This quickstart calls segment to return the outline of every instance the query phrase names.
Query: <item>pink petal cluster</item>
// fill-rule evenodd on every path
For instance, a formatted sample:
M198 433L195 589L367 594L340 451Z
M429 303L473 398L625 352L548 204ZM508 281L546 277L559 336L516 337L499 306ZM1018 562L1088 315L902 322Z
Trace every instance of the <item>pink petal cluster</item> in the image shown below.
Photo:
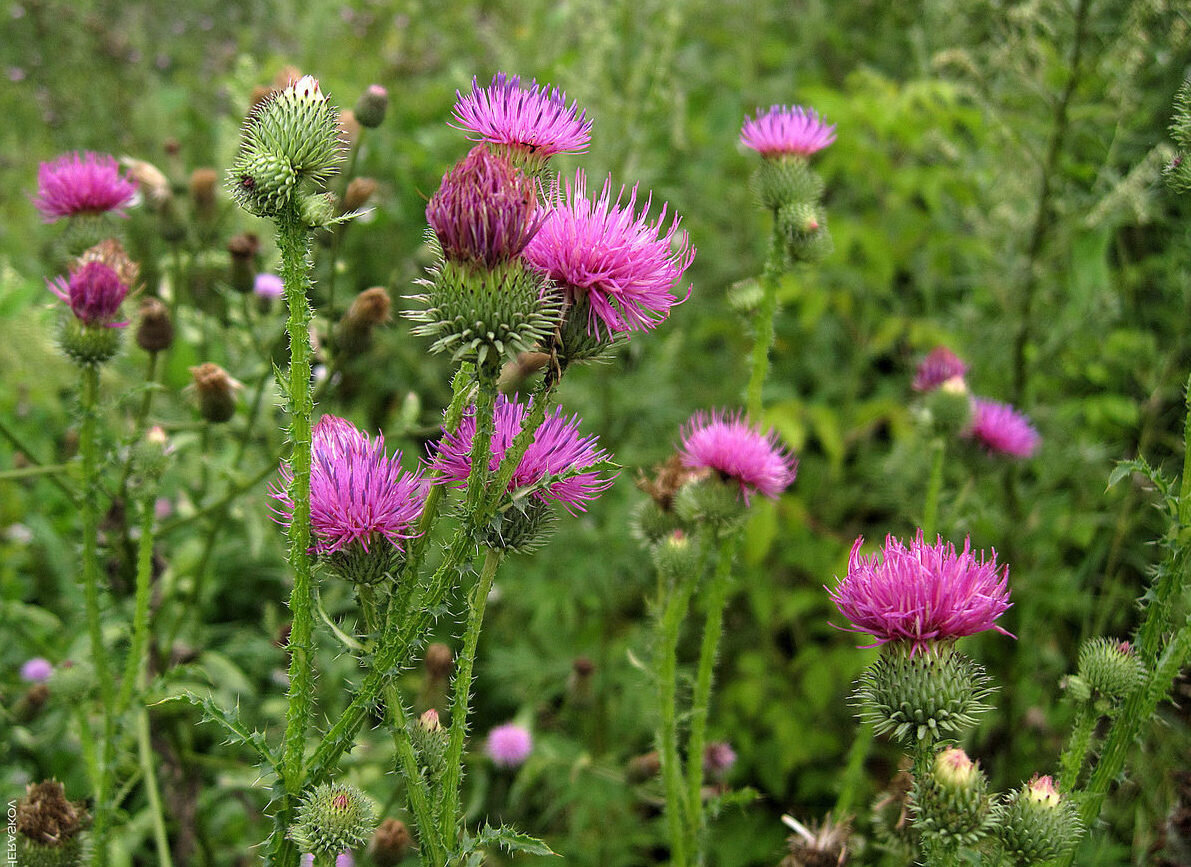
M37 684L47 682L53 674L54 670L52 663L42 657L35 657L26 661L20 668L20 676L23 681Z
M745 118L740 137L741 143L768 158L789 155L808 156L830 145L835 139L835 126L826 124L815 111L798 106L786 106L776 105L764 112L758 111L756 118Z
M284 294L284 282L278 275L266 272L256 274L254 279L253 290L255 295L261 299L270 300L281 298Z
M913 389L920 392L931 391L951 379L965 376L969 366L947 347L939 346L932 350L919 366L912 384Z
M647 219L653 197L648 198L640 214L636 214L637 188L633 188L623 206L624 187L613 201L611 177L607 179L597 200L588 200L585 173L578 171L574 179L560 186L539 231L526 248L523 258L555 281L572 304L585 296L590 305L588 333L610 335L654 328L667 317L672 307L681 301L670 293L692 262L696 252L683 233L679 233L680 217L666 225L667 204L654 222Z
M117 161L110 155L87 152L82 154L74 152L40 164L38 174L38 192L33 201L47 223L64 217L111 212L123 216L123 208L132 201L138 189L135 181L120 175Z
M465 96L457 92L457 100L453 112L456 127L474 133L474 140L523 149L543 160L560 153L581 153L590 144L592 123L573 101L568 107L565 94L532 81L526 88L522 86L520 77L497 73L488 87L481 87L474 78L471 93Z
M713 742L706 745L704 752L703 763L705 773L715 777L720 777L726 774L734 765L737 759L737 755L729 743L725 742Z
M973 419L966 435L979 441L990 451L1018 458L1030 457L1035 454L1041 443L1041 437L1028 418L1007 404L977 397L974 401Z
M123 283L115 270L102 262L88 261L70 274L69 278L59 277L52 281L47 281L48 289L68 304L73 314L86 325L94 326L122 327L128 323L117 323L113 321L119 312L120 307L130 288Z
M532 736L528 729L514 723L508 723L494 728L490 731L485 744L485 750L490 759L498 766L508 768L517 767L524 763L531 753L533 746Z
M949 641L991 629L1010 635L994 622L1009 608L1008 567L997 565L995 550L989 559L973 553L967 539L961 552L939 539L927 545L920 530L908 548L892 536L887 536L883 552L867 557L861 555L862 537L853 544L846 577L828 592L840 611L852 624L848 631L872 634L876 639L874 646L892 642L908 642L913 651L925 649L933 642Z
M612 480L601 475L598 470L581 472L606 460L609 453L599 448L596 436L580 436L578 415L566 418L561 407L556 407L537 430L534 442L530 445L515 471L509 487L510 491L534 485L546 477L576 471L576 475L555 482L532 495L544 502L559 501L570 512L585 510L585 503L595 498L612 484ZM475 431L474 407L467 412L454 433L446 433L433 448L432 466L439 474L438 483L465 485L471 470L471 454ZM490 464L491 469L495 471L520 430L532 406L532 399L525 403L499 395L496 402Z
M747 504L755 492L774 499L795 480L798 461L784 449L773 430L764 433L752 426L740 412L730 414L716 411L709 415L701 412L692 417L682 430L682 444L679 455L684 465L692 469L708 469L739 484L743 498Z
M416 536L415 526L422 510L427 485L419 472L406 472L400 467L401 452L386 456L383 437L371 438L346 420L325 414L313 429L311 477L310 481L311 523L315 538L312 551L319 554L336 553L356 543L366 551L382 540L400 549L402 540ZM289 464L282 464L279 480L270 486L270 493L278 504L274 511L278 522L286 526L292 521L293 503L287 492L294 475Z

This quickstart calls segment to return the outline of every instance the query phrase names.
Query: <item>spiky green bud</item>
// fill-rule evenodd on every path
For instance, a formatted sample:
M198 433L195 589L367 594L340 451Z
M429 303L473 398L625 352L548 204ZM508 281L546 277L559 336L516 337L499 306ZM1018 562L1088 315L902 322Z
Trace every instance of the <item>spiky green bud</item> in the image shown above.
M984 701L992 691L983 667L949 645L934 646L912 653L910 648L899 643L886 645L877 661L864 672L858 682L853 701L862 719L873 724L878 734L890 735L908 746L956 737L975 724L979 716L990 708Z
M16 864L26 867L76 867L83 864L81 845L77 837L55 845L45 845L34 842L18 834L15 841Z
M926 393L923 398L923 404L927 413L927 421L935 433L954 436L967 429L971 423L973 412L973 400L963 378L958 376L948 380L938 387Z
M74 316L64 316L61 321L58 336L59 343L64 353L78 366L89 366L102 364L110 360L118 353L121 346L123 329L104 325L96 325L86 324Z
M68 660L55 668L49 684L53 695L64 702L66 707L81 703L95 693L96 677L93 667L88 662L76 662Z
M1103 700L1110 706L1122 701L1141 685L1145 677L1144 667L1129 643L1106 637L1098 637L1087 640L1080 649L1078 663L1078 677L1090 693L1090 698Z
M953 851L963 846L973 846L987 833L991 825L992 805L988 795L987 779L976 763L971 760L963 750L953 748L943 750L936 754L931 772L915 782L913 793L914 825L930 845Z
M596 360L606 355L616 342L615 338L609 335L603 330L589 328L592 318L590 303L587 296L583 295L568 306L562 316L562 320L551 339L551 348L556 356L567 364Z
M711 475L685 483L674 498L674 509L681 520L690 524L703 524L722 529L732 526L742 520L746 509L740 493L740 486Z
M656 569L663 582L669 586L684 581L694 573L698 565L698 548L682 530L676 530L653 547L651 554Z
M319 561L334 577L357 584L372 585L385 580L391 580L399 571L403 557L402 552L393 545L380 543L371 545L368 551L358 544L348 545L336 551L319 555Z
M483 543L492 548L510 553L529 553L537 549L547 540L557 521L555 513L549 504L532 496L515 499L508 507L497 512L483 530Z
M816 202L823 196L824 184L819 175L811 169L806 158L798 155L789 155L782 157L763 160L754 174L752 184L759 201L766 209L775 210L791 204Z
M634 507L630 521L631 532L639 539L649 544L658 543L680 528L681 522L675 512L665 509L653 498L647 498Z
M408 728L411 741L423 765L435 775L440 774L445 766L445 756L449 735L440 720L437 710L430 708L415 720L410 722Z
M324 783L305 793L299 806L295 824L291 827L290 836L303 852L312 852L318 857L334 858L340 853L363 847L370 838L377 825L375 809L370 798L354 786L337 783Z
M1191 77L1183 81L1175 96L1170 131L1171 137L1182 151L1191 151Z
M1057 792L1050 776L1037 777L1008 796L995 810L993 818L1003 856L1016 865L1033 865L1050 861L1070 851L1078 841L1083 831L1075 802Z

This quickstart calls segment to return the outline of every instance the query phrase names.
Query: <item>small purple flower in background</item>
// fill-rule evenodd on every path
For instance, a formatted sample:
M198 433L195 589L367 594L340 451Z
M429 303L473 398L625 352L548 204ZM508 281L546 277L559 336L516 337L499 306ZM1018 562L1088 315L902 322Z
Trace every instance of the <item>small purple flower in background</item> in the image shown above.
M611 177L594 203L586 197L586 176L579 170L573 180L561 185L539 231L525 250L525 260L555 280L571 304L585 296L590 305L588 333L610 335L654 328L667 317L673 305L681 302L670 292L692 262L696 252L684 234L679 233L680 218L676 217L665 227L668 206L664 204L658 218L651 222L646 217L653 199L647 199L640 215L634 214L638 189L634 187L623 207L624 188L613 201Z
M478 263L490 268L519 256L540 226L536 182L514 166L505 158L482 146L477 146L443 177L441 186L427 204L426 217L448 260Z
M102 262L88 261L70 274L69 278L59 277L52 281L47 281L48 289L69 305L73 314L87 326L125 327L126 322L113 322L129 289L115 270Z
M315 857L313 853L306 853L301 856L301 860L300 867L313 867Z
M850 554L847 575L828 593L852 626L847 631L872 634L876 639L874 646L894 642L908 642L914 652L925 649L933 642L949 641L991 629L1011 635L994 622L1009 608L1008 567L997 565L995 550L987 560L982 551L978 560L967 539L961 552L940 539L927 545L920 530L908 548L892 536L887 536L883 552L866 558L860 554L863 537L857 539Z
M758 111L756 118L745 118L740 137L741 143L767 158L795 155L806 157L830 145L835 139L835 126L826 124L815 111L798 106L784 106L776 105L764 112Z
M521 766L529 756L533 747L532 737L528 729L514 723L508 723L494 728L490 731L485 744L485 750L490 759L499 767L511 768Z
M40 657L35 657L26 661L20 668L20 676L23 681L31 683L45 683L53 675L54 667L48 660Z
M284 283L278 275L270 273L259 273L254 277L253 290L255 295L261 298L271 300L284 296Z
M706 745L703 758L704 772L713 777L723 777L735 764L737 756L730 744L726 742L713 742Z
M325 414L313 430L310 488L311 522L314 533L313 552L320 554L336 553L357 542L365 552L382 539L400 550L402 541L416 535L415 525L421 514L426 486L419 472L405 472L400 465L401 453L396 451L391 458L386 455L383 437L371 438L346 420ZM270 486L270 494L279 503L274 512L279 523L288 526L292 519L293 504L286 490L293 477L291 466L282 464L279 481Z
M774 430L764 433L750 425L741 412L730 414L717 412L709 414L698 412L682 429L683 442L679 455L684 466L693 469L707 469L738 483L746 505L755 492L774 499L795 480L798 461L781 446Z
M74 152L40 164L38 175L38 194L32 201L47 222L78 215L93 215L110 212L124 217L123 208L133 200L137 191L137 183L121 175L116 160L109 155L87 152L82 154Z
M932 350L921 363L918 368L912 385L913 389L920 392L931 391L951 379L964 377L968 369L968 365L947 347L939 346Z
M353 856L348 852L340 853L336 858L336 867L354 867L355 864Z
M525 150L531 155L543 160L560 153L581 153L590 144L592 123L574 102L567 106L565 93L530 81L529 87L522 87L520 77L497 73L487 87L480 87L477 79L473 79L472 91L465 96L458 92L453 112L456 127L474 134L473 140Z
M585 511L585 503L595 498L612 484L612 480L602 476L598 470L582 472L607 460L610 455L599 447L596 436L580 436L578 415L566 418L561 407L556 407L546 418L515 471L510 486L510 491L534 485L544 478L574 471L578 473L553 483L532 495L543 502L558 501L570 512ZM455 433L446 433L433 448L432 467L439 472L438 483L465 485L470 473L472 444L475 434L474 407L463 417ZM532 399L524 404L499 394L495 408L495 428L492 441L490 467L495 470L519 432L532 405Z
M1040 446L1041 437L1027 417L1016 411L1011 405L977 397L974 401L974 411L971 425L966 435L979 441L991 451L1019 458L1031 457Z

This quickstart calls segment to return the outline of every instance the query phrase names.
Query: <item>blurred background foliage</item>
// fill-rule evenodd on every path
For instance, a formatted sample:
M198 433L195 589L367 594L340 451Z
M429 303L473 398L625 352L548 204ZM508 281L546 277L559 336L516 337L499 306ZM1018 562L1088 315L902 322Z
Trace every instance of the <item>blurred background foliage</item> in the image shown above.
M608 363L572 372L562 396L625 467L616 486L537 555L506 566L480 648L476 733L513 717L533 725L538 747L517 776L495 771L477 756L470 770L470 808L544 837L570 864L633 865L662 859L657 783L625 781L626 761L652 749L652 685L638 661L649 657L652 568L629 528L636 476L671 453L679 425L696 409L738 405L747 373L749 280L759 272L769 225L748 188L756 157L736 143L743 114L776 102L809 104L838 126L838 141L818 158L836 250L824 264L786 278L765 417L801 457L798 481L779 503L756 506L727 621L711 730L740 754L729 784L758 791L755 804L725 812L713 827L714 864L777 864L783 851L782 811L809 823L834 807L845 778L857 784L849 807L864 832L868 806L896 772L896 751L885 745L848 757L857 730L846 696L869 655L835 628L823 585L842 571L853 539L910 534L921 517L931 454L908 387L916 361L941 342L968 360L975 392L1020 405L1044 436L1039 457L1013 466L962 443L949 444L941 522L943 536L995 549L1010 566L1015 605L1006 624L1018 639L979 638L972 649L1000 683L996 709L969 745L1001 790L1053 768L1071 712L1058 687L1083 636L1130 631L1159 526L1148 491L1136 480L1105 490L1114 462L1139 455L1175 467L1181 447L1182 385L1191 366L1191 244L1187 208L1161 191L1169 103L1191 60L1191 18L1176 0L1037 0L1020 3L602 0L142 2L11 0L0 13L0 370L0 413L45 462L68 460L74 380L52 345L52 306L42 280L63 267L56 227L42 227L29 200L39 162L69 149L91 149L148 160L166 172L183 202L192 168L229 165L251 92L289 64L313 74L344 108L374 81L392 94L384 126L362 136L355 172L379 181L372 212L342 236L337 307L367 286L387 286L398 308L429 259L422 240L425 200L469 143L446 123L457 91L502 69L563 87L596 121L590 153L560 160L564 174L579 166L671 204L697 247L689 298L656 333L635 339ZM262 424L245 455L236 450L252 388L229 429L204 433L184 389L191 364L213 360L254 388L271 373L258 347L280 347L278 311L243 329L227 282L226 238L249 229L266 238L265 270L276 263L267 231L221 196L216 225L169 244L146 208L127 222L150 289L185 283L206 301L182 314L154 417L171 428L179 460L165 483L178 529L163 536L161 586L191 602L155 624L162 693L193 685L263 727L281 718L285 576L280 535L269 520L262 480L226 509L194 517L207 495L252 478L280 454L278 425ZM84 659L71 506L54 485L0 480L0 588L7 638L0 652L8 754L0 778L6 792L48 775L84 787L68 702L52 701L34 722L15 718L19 664L30 655ZM154 712L175 840L200 864L250 863L266 798L254 771L187 710ZM413 460L436 429L449 371L399 317L364 357L344 362L349 387L328 389L321 407L383 432ZM1160 838L1191 743L1184 711L1166 707L1081 864L1143 863ZM344 765L395 816L402 802L378 731ZM132 347L112 370L106 389L114 425L141 396L145 354ZM355 672L330 641L323 641L320 707L332 719ZM144 848L149 828L136 798L121 837L126 865ZM327 328L328 249L319 247L321 326ZM350 617L348 593L324 587L327 611ZM113 606L129 605L116 567ZM13 467L14 448L0 441L0 467ZM590 679L574 674L578 658L595 663ZM418 695L420 671L404 681Z

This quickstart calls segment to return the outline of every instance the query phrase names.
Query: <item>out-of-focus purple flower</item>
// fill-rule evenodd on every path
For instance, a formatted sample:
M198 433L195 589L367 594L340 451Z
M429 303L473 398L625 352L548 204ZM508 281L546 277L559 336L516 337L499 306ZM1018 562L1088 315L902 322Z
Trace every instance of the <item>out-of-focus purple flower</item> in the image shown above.
M137 190L136 182L120 175L118 163L111 155L89 152L81 153L75 152L60 156L51 162L44 162L39 165L37 196L32 200L47 223L64 217L110 213L124 216L124 209L135 197Z
M47 281L48 289L69 305L72 312L80 321L90 326L125 327L127 322L114 322L121 304L128 293L129 287L123 283L115 270L102 262L88 261L70 274L69 278L59 277L52 281Z
M526 88L522 86L520 77L497 73L487 87L481 87L474 78L471 93L464 96L457 91L457 101L454 110L454 126L474 134L473 139L527 151L530 155L543 160L560 153L579 153L586 150L591 138L591 123L573 101L568 107L565 94L532 81Z
M445 175L439 189L427 205L426 216L448 260L478 263L490 268L516 257L522 252L541 224L535 182L503 157L481 145L472 149L469 154Z
M715 777L722 777L732 768L736 761L737 755L729 743L725 742L713 742L706 745L703 758L704 772Z
M257 273L254 279L253 286L254 294L258 297L271 300L284 296L284 282L277 274L267 273Z
M729 414L717 411L710 414L699 412L689 420L682 430L683 443L679 453L683 465L694 470L707 469L738 483L746 505L755 492L774 499L795 480L798 461L782 447L775 431L764 433L750 425L741 412Z
M914 652L928 647L931 643L949 641L991 629L1011 635L994 622L1009 608L1008 567L997 565L995 550L989 558L972 553L968 539L961 552L938 538L934 544L925 543L921 529L908 548L891 536L887 536L883 552L867 557L861 555L862 536L852 545L847 574L828 594L852 625L847 631L872 634L876 639L874 646L892 642L907 642Z
M919 365L912 386L914 390L922 392L933 390L949 380L957 377L964 378L969 366L946 347L940 346L933 349Z
M494 728L490 731L485 744L486 753L497 766L509 768L517 767L524 763L532 751L533 745L531 733L524 727L511 722Z
M667 317L672 306L681 301L670 293L692 262L696 252L679 228L681 220L677 216L666 226L667 204L654 222L646 219L653 198L647 200L639 215L635 213L637 190L635 186L622 207L623 187L614 201L611 197L612 183L609 177L596 201L588 200L585 174L579 170L573 180L561 185L541 227L525 250L525 260L554 279L572 304L585 296L590 305L588 333L610 335L654 328Z
M357 542L364 551L383 540L401 550L403 540L416 536L415 525L421 513L426 487L420 472L405 472L400 465L401 452L386 456L383 437L371 438L346 420L325 414L313 430L310 488L311 522L315 537L312 551L319 554L336 553ZM288 527L292 520L293 503L286 491L293 478L292 467L282 463L279 480L270 486L270 493L278 504L274 510L278 522Z
M790 155L808 156L830 145L835 139L835 126L826 124L815 111L798 106L788 106L774 105L767 111L759 111L754 118L745 118L740 137L741 143L768 158Z
M1007 404L982 398L975 398L972 424L967 432L967 436L975 438L991 451L1019 458L1032 457L1040 446L1041 437L1028 418Z
M300 867L313 867L315 857L313 853L306 853L301 856L301 862Z
M26 661L20 668L20 676L23 681L31 683L43 683L49 680L54 670L52 663L42 657L35 657Z
M345 852L340 854L336 858L336 867L354 867L355 864L354 859L350 852Z
M579 416L564 417L562 407L556 407L546 418L513 474L509 489L514 490L534 485L546 477L577 471L576 475L555 482L532 495L543 502L560 501L569 512L584 511L586 502L594 499L612 484L612 480L602 476L598 470L582 472L606 460L610 455L598 447L597 437L579 435ZM439 474L437 481L444 484L465 485L470 473L472 444L475 436L474 405L464 417L454 433L446 433L433 448L432 466ZM532 406L532 398L526 404L499 394L495 408L495 428L492 441L490 467L495 471L520 430Z

